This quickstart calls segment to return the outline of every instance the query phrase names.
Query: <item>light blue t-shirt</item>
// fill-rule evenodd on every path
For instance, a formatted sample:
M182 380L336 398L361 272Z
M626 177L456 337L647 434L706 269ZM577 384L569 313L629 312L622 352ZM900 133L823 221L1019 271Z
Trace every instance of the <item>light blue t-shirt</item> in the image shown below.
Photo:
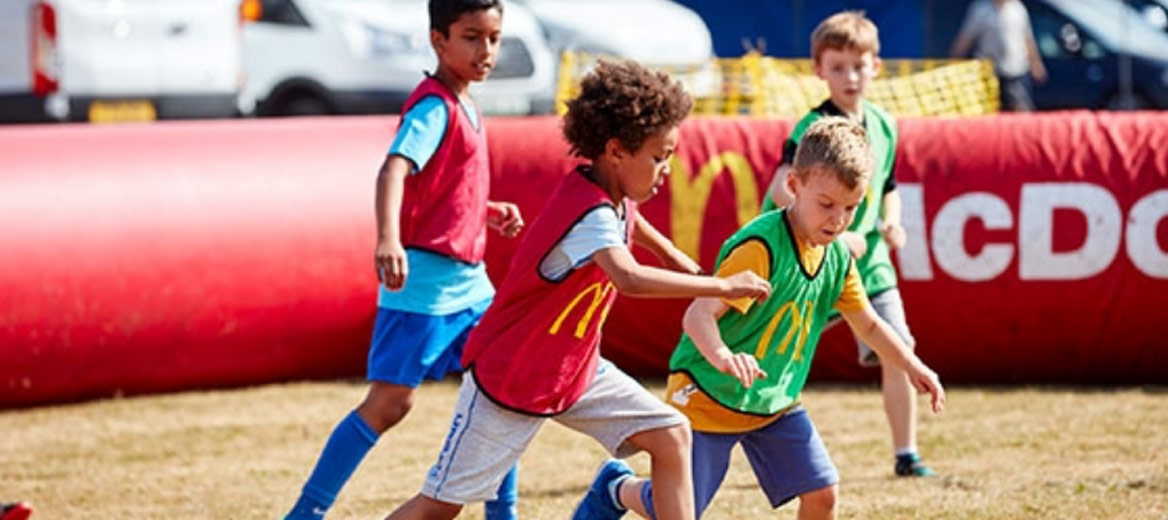
M411 161L414 165L413 173L420 172L439 147L444 137L448 121L448 111L442 99L436 96L427 96L417 102L402 118L401 126L388 152L389 155L399 155ZM478 112L461 100L460 101L463 111L475 128L479 128Z
M379 285L378 306L382 308L432 315L443 315L453 313L493 297L494 289L486 273L484 264L471 265L443 255L416 249L407 249L408 273L404 287L396 292L387 290L383 285ZM444 102L435 95L422 99L404 115L400 128L388 152L389 155L399 155L411 161L415 167L410 174L420 174L443 140L448 120L448 112ZM463 102L462 107L477 129L479 124L477 112Z

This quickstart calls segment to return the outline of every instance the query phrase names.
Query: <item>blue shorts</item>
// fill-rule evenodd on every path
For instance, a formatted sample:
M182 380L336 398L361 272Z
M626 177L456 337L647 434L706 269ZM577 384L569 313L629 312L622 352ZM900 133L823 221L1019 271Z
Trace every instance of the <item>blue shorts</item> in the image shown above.
M777 508L800 495L837 484L839 480L838 472L805 409L798 405L782 417L762 429L744 433L723 434L694 431L692 458L696 516L700 517L711 502L724 478L729 465L732 448L740 442L758 481L773 508ZM652 504L651 485L645 485L641 497L652 518L656 518Z
M415 388L425 379L443 379L447 374L462 371L460 357L469 333L478 323L492 299L488 298L466 308L447 315L431 315L383 308L379 307L368 357L367 380L400 385Z

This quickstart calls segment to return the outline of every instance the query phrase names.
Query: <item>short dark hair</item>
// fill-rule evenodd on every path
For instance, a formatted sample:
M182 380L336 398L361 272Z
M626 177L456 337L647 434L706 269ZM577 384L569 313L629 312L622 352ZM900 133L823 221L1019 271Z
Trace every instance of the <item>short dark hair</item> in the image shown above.
M616 61L600 60L594 70L582 78L580 95L567 102L567 111L563 121L563 132L573 155L594 160L603 154L607 142L614 137L629 151L638 151L647 138L680 124L692 109L693 101L680 82L673 80L663 72L654 72L633 61Z
M450 26L457 21L459 17L465 13L488 9L498 9L501 15L503 11L502 0L429 0L428 7L431 29L439 32L444 36L449 37Z

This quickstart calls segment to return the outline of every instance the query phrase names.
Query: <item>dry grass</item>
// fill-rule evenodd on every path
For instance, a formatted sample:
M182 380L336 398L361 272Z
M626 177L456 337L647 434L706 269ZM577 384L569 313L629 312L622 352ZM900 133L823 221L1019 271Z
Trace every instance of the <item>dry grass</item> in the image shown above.
M816 388L808 391L804 398L842 474L840 517L870 519L940 518L953 519L1168 519L1168 394L1164 390L1004 389L954 389L946 415L921 421L921 444L942 478L909 481L892 478L886 428L875 388ZM0 500L29 500L38 507L34 520L89 518L112 519L278 519L294 499L331 428L365 392L362 382L292 384L237 390L122 399L0 413ZM379 443L342 494L330 518L379 518L415 492L441 444L456 391L453 382L423 386L413 413ZM521 517L545 519L566 518L604 455L593 441L552 423L543 429L521 463ZM772 514L740 453L706 518L795 518L791 503ZM462 517L481 518L481 507L469 507ZM642 454L632 461L644 473L648 462Z

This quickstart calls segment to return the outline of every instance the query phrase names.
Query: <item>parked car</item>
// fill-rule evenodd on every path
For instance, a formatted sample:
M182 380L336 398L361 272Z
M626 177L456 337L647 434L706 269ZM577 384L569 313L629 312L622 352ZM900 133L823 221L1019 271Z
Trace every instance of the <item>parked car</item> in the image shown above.
M532 11L542 26L552 50L558 54L564 50L575 50L630 58L651 66L691 67L704 65L714 57L711 33L702 18L694 11L670 0L590 0L584 3L577 0L517 0Z
M711 33L704 21L695 11L671 0L590 0L586 2L575 0L515 0L531 10L541 25L549 46L558 57L565 51L577 51L597 55L629 58L651 67L668 70L685 84L692 94L699 98L716 95L720 86L720 70L716 65Z
M0 101L0 122L45 121L57 120L94 121L149 120L157 118L218 117L235 115L238 91L241 85L241 14L238 0L3 0L0 7Z
M262 0L261 13L257 20L244 26L244 59L247 81L239 100L240 111L245 114L272 115L396 113L427 71L433 71L437 61L429 42L427 3L423 0ZM554 91L556 62L534 17L521 4L507 3L503 18L504 32L497 64L486 82L471 84L471 91L482 112L489 114L524 114L550 112Z
M1140 11L1146 21L1155 28L1168 33L1168 0L1128 0L1133 7Z
M1043 0L1028 3L1035 38L1049 75L1046 83L1035 88L1035 103L1039 108L1050 109L1080 107L1097 108L1168 108L1168 34L1154 28L1141 13L1133 9L1122 0Z

